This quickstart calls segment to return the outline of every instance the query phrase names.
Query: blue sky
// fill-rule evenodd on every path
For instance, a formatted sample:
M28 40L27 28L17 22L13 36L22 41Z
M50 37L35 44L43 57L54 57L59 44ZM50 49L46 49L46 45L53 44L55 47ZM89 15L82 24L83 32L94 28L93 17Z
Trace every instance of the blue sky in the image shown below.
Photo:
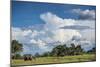
M71 44L71 43L75 43L75 45L79 45L80 44L85 51L89 50L94 47L95 47L95 25L96 21L95 23L96 16L95 18L96 12L95 14L96 8L97 7L93 6L82 5L66 4L48 3L33 2L17 1L16 1L12 1L12 22L11 20L12 26L12 39L18 40L18 41L24 45L24 49L23 54L27 54L28 53L33 54L37 53L37 52L41 54L42 53L49 51L51 51L53 47L58 45L61 44L66 44L67 46Z
M12 22L14 23L12 23L14 27L25 27L26 25L26 27L30 25L39 24L43 24L44 22L40 19L39 15L40 17L40 14L47 12L51 12L59 16L59 17L66 18L78 19L80 17L78 15L71 12L72 9L79 9L79 8L83 10L89 9L90 10L95 10L96 9L95 6L84 6L78 5L66 4L68 5L64 4L55 4L45 3L33 2L29 2L17 1L13 1L12 6Z

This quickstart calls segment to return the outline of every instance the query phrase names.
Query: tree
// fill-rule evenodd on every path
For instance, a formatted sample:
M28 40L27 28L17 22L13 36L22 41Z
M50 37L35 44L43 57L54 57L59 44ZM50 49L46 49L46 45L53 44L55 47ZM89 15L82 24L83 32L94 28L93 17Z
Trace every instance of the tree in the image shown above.
M16 40L12 40L11 46L12 58L15 59L16 57L20 57L20 52L24 51L23 50L23 45L17 41Z
M75 55L79 55L83 53L83 48L82 50L81 45L77 45L75 49Z
M22 56L19 54L15 54L15 59L22 59Z
M23 45L17 41L16 40L12 40L11 46L12 46L11 50L12 48L12 53L19 53L23 51Z
M46 52L42 54L42 58L43 57L51 56L51 53L50 52Z
M70 49L70 55L74 55L75 53L75 47L74 43L72 43Z
M72 42L71 46L74 50L75 47L74 42L73 44Z
M67 48L68 55L79 55L83 53L83 48L82 50L81 45L79 45L75 46L73 42L71 45L71 47Z
M35 53L34 57L35 56L36 57L40 57L40 54L39 53Z
M96 53L96 47L93 48L86 53Z
M66 45L60 45L56 46L54 49L53 47L52 54L54 56L59 56L57 57L61 56L65 56L66 54Z

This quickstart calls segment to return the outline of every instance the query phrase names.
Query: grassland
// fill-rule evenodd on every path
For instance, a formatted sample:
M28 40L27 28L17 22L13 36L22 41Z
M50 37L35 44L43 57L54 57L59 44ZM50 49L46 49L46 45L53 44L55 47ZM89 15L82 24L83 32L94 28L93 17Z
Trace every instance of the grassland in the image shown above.
M56 63L54 64L59 63L67 63L80 62L84 62L88 61L86 62L91 61L95 61L96 59L95 54L86 54L82 55L70 56L58 57L60 58L56 57L42 57L36 58L36 60L29 61L25 61L22 59L12 60L11 62L12 66L19 65L31 65L44 64L52 64Z

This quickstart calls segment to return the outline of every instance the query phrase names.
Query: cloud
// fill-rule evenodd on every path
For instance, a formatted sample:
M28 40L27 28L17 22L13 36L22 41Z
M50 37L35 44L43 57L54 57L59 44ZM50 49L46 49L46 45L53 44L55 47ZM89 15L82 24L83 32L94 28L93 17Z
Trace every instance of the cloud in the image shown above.
M81 36L81 35L78 31L74 30L69 30L59 29L61 30L57 30L53 33L55 33L55 36L52 38L55 39L57 41L62 42L60 43L65 43L71 39L72 39L73 36Z
M45 28L49 30L49 32L53 33L54 35L54 39L60 41L64 41L65 40L66 41L70 39L71 37L76 36L81 36L81 34L84 38L86 36L83 36L84 32L88 34L85 35L89 35L91 34L87 32L90 32L88 31L95 30L95 20L83 20L85 21L81 20L67 19L63 19L54 14L53 14L49 12L41 15L40 14L41 19L45 21L46 25L45 24L46 27ZM93 33L95 33L95 31L90 33L93 34L95 36ZM62 28L64 29L59 29ZM54 22L53 20L54 18ZM90 37L92 37L91 35Z
M80 41L80 43L82 47L85 51L91 50L92 48L96 46L96 44L91 42L92 41Z
M75 42L80 43L82 41L86 42L87 41L95 41L95 36L94 34L95 32L94 33L95 29L95 25L94 27L95 21L93 20L83 20L85 21L81 20L69 19L66 18L64 19L50 12L46 12L48 13L44 13L40 15L40 19L44 21L46 23L42 25L37 24L39 25L34 26L30 26L27 28L23 29L16 27L17 28L13 27L12 28L12 39L15 39L24 44L24 48L26 54L27 51L25 49L26 49L30 52L32 49L33 51L33 53L37 51L38 52L40 53L51 50L54 46L61 44L68 43L70 41L71 41L70 43L75 40ZM92 35L89 34L91 33ZM94 31L92 31L93 29ZM64 29L61 29L62 28ZM36 48L38 49L35 49Z
M81 45L82 48L86 51L90 50L94 47L96 46L95 42L87 41L88 40L83 40L79 39L78 41L76 40L71 41L68 43L74 43L76 45L74 46Z
M93 42L95 42L95 29L91 29L93 30L85 30L80 32L82 36L82 39Z
M78 32L75 30L68 30L60 29L60 27L74 25L75 24L75 20L73 19L63 19L54 14L53 14L49 12L47 13L41 14L40 17L45 23L45 29L48 31L50 31L48 32L53 34L53 35L49 37L52 37L54 41L65 42L72 38L74 35L79 35L80 36L79 32ZM65 38L65 36L66 36L66 37Z
M16 39L17 40L22 43L29 43L27 42L31 39L30 38L29 36L33 33L32 32L31 30L24 30L20 28L14 27L12 27L12 40Z
M45 27L49 29L56 29L63 26L68 25L73 25L75 21L74 19L63 19L54 14L50 13L52 12L46 12L48 13L44 13L40 15L40 18L46 23Z
M19 39L23 36L22 31L20 28L12 28L12 39L14 39L21 40Z
M63 29L69 29L80 30L91 29L90 27L86 26L74 25L72 26L65 26L60 28Z
M46 45L46 43L39 39L37 40L32 39L31 41L30 39L30 43L39 44L37 45L41 47Z
M79 19L88 20L95 20L95 10L88 10L90 9L85 10L77 9L73 9L72 12L78 14L79 15Z
M71 43L75 43L75 45L81 45L84 50L87 51L91 49L96 46L95 37L95 30L90 30L92 29L88 30L80 31L81 37L77 36L74 36L70 42Z

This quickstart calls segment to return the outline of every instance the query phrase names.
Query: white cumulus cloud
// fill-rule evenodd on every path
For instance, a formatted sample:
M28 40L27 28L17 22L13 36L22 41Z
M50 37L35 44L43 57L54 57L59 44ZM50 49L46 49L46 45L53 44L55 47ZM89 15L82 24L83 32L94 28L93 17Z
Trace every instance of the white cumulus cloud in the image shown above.
M73 9L72 12L75 13L79 14L79 18L81 19L85 19L94 20L95 18L95 14L96 14L95 10L91 10L87 9L86 10L78 9Z
M71 40L72 40L73 37L77 37L80 38L80 42L83 38L83 41L85 38L85 41L82 42L86 42L89 41L87 42L95 41L95 26L95 21L93 20L88 20L82 21L84 20L78 20L72 19L62 18L50 12L46 12L48 13L44 13L40 15L41 21L42 19L45 23L43 26L42 24L43 28L44 29L38 30L36 29L38 28L29 29L31 28L27 29L24 29L12 27L12 39L15 39L25 44L26 42L28 46L28 44L29 44L37 46L41 49L46 50L44 51L48 51L48 50L52 44L53 43L59 42L60 43L66 43ZM65 27L66 26L71 26L69 27L75 26L73 27L80 26L76 28L80 28L82 25L82 29L83 27L87 27L87 26L93 29L87 30L89 29L86 29L84 31L82 30L78 30L73 28L74 29L70 28L72 29L68 28L70 29L61 29L61 27ZM86 11L87 13L90 11ZM94 30L93 32L92 30L93 30ZM86 46L85 47L86 49Z

